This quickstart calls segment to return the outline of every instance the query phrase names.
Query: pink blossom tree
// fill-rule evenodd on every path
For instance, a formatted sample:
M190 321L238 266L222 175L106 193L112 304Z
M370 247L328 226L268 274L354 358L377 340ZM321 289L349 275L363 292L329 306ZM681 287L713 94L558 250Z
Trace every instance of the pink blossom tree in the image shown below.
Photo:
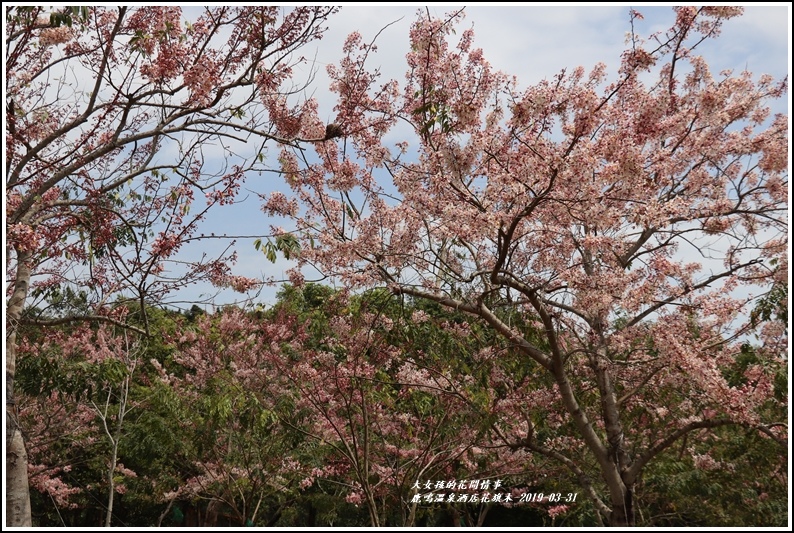
M335 10L329 7L219 7L206 9L186 18L179 7L145 7L66 8L53 12L41 7L14 7L6 10L6 262L8 285L6 324L7 526L30 525L27 454L13 398L18 326L23 323L45 326L76 320L125 325L128 311L122 300L139 301L141 312L178 287L201 280L244 291L254 286L256 281L235 276L230 269L234 254L187 263L173 261L188 241L199 239L198 224L213 206L233 202L247 172L264 169L266 142L292 143L312 103L287 98L299 83L291 81L299 48L321 36L324 22ZM32 297L46 297L49 290L64 286L87 291L89 302L82 315L45 318L24 312Z
M643 40L633 33L612 79L602 63L588 73L580 66L520 91L514 78L494 71L473 43L473 32L465 29L455 45L451 38L459 13L442 20L420 16L411 31L406 83L378 82L378 73L366 66L376 49L353 33L345 46L346 58L329 69L338 98L338 123L345 136L315 144L318 161L287 147L282 151L283 174L305 210L281 210L295 218L294 234L303 239L299 261L356 289L384 285L395 294L422 299L475 316L521 353L537 378L494 405L503 414L492 425L494 443L524 450L571 473L604 524L620 526L636 524L633 493L647 464L675 444L722 426L746 427L786 446L786 424L767 416L763 405L778 402L772 394L772 367L784 365L786 332L775 326L766 327L765 363L748 367L738 383L725 379L753 325L749 317L755 298L787 281L787 115L771 115L768 103L784 95L788 82L744 72L712 73L697 46L718 34L724 21L741 13L735 6L674 9L674 25ZM318 118L306 121L304 137L321 137L323 126ZM387 135L400 134L399 126L411 126L414 136L390 146ZM503 309L519 309L522 322L543 335L529 335Z

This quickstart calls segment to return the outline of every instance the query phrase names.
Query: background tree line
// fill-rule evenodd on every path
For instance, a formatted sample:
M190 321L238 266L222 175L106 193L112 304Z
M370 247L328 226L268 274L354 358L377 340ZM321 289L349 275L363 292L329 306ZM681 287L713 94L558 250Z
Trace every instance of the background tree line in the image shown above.
M103 325L61 325L43 337L37 328L22 329L18 375L21 420L29 427L34 525L196 526L449 525L518 526L593 526L596 522L592 505L582 493L568 505L545 501L516 505L412 502L414 482L478 479L501 480L510 494L581 492L573 475L534 454L503 442L499 432L515 416L535 416L538 442L555 438L553 412L542 378L509 346L463 313L450 313L439 306L392 296L378 289L353 297L320 284L284 287L272 308L255 310L227 307L208 314L196 306L184 313L150 307L146 314L159 336L134 337L122 328ZM784 524L787 516L786 475L778 444L757 432L722 431L665 452L641 480L636 495L639 524L672 526ZM31 309L27 312L55 319L84 306L84 295L66 291L46 311ZM761 360L749 347L740 359L723 369L726 379L741 379L744 368ZM774 395L786 395L785 369L780 367ZM536 404L499 408L500 401L529 398ZM651 413L636 413L642 423L655 430ZM504 313L520 321L520 314L506 306ZM531 324L515 324L538 336Z

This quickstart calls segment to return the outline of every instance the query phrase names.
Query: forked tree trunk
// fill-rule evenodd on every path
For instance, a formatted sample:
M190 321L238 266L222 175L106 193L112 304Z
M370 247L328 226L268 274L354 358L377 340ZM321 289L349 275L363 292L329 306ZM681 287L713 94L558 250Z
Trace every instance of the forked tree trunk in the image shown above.
M32 525L28 476L28 460L23 435L19 426L14 391L14 382L16 366L16 332L28 292L31 273L29 263L31 256L30 252L17 252L17 269L13 293L8 302L6 316L6 463L6 527L28 527Z

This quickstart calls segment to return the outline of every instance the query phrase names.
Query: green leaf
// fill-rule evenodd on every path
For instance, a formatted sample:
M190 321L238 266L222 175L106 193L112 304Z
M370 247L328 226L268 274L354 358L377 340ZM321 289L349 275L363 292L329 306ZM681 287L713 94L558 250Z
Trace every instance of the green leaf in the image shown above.
M271 243L267 243L265 253L266 257L271 263L275 263L277 259L275 247Z

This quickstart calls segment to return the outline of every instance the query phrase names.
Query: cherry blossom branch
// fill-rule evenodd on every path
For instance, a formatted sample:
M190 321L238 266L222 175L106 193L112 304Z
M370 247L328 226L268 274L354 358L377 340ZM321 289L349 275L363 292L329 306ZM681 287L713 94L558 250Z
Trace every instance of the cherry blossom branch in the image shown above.
M693 285L680 294L676 294L655 303L629 321L619 329L623 330L630 328L658 309L673 302L682 296L690 293L697 289L708 287L715 281L728 276L749 266L759 264L763 261L759 259L754 259L747 262L732 267L726 271L713 275L701 282Z
M648 373L639 384L626 393L617 400L618 407L622 406L624 402L639 392L658 372L665 368L665 366L660 366Z

